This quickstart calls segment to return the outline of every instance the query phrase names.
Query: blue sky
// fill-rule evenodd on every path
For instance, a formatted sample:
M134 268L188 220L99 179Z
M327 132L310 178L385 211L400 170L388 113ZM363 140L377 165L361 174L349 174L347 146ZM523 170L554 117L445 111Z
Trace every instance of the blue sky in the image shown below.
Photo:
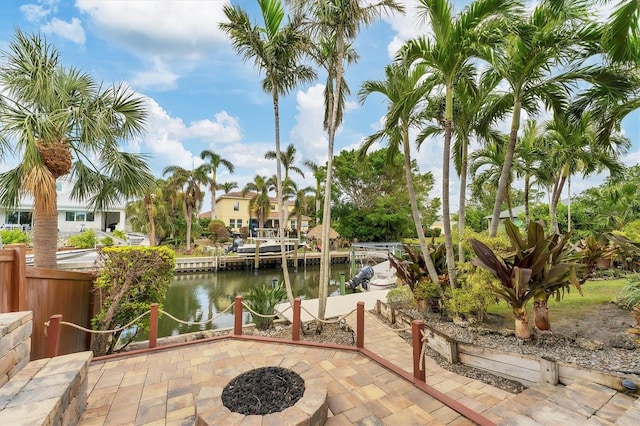
M275 160L264 160L264 152L273 149L273 110L270 96L262 91L259 76L251 63L243 63L218 27L225 1L49 0L26 1L4 0L0 2L0 50L5 50L16 26L26 32L40 31L60 50L63 63L76 66L107 84L123 81L148 100L150 115L147 135L125 146L126 150L148 154L155 174L160 177L163 168L171 164L187 168L201 164L199 153L210 148L233 163L237 170L232 176L222 170L218 178L219 182L236 181L241 187L257 174L269 176L275 174ZM298 166L303 169L302 162L307 159L323 165L327 157L326 136L322 130L323 102L322 97L324 76L321 72L317 81L297 89L281 101L281 146L293 143L297 149ZM405 40L419 35L424 27L414 16L416 0L404 0L408 14L385 18L362 32L355 45L360 55L360 61L347 69L347 81L355 95L364 79L382 79L384 66L390 62L394 52ZM373 96L362 106L353 95L349 101L343 125L336 139L336 152L357 147L362 139L378 129L385 107L380 97ZM425 144L415 155L421 171L431 170L437 179L432 197L441 197L442 140L438 138ZM640 163L640 112L636 111L623 122L625 135L632 140L633 147L623 160L627 165ZM584 181L576 178L572 182L572 191L577 192L601 182L604 175ZM237 1L261 24L256 3L250 0ZM312 176L307 172L306 179L296 178L300 186L312 185ZM453 200L457 199L458 186L455 177L451 190ZM601 6L597 13L606 16L611 6ZM459 9L468 2L457 0L456 4ZM203 210L208 210L209 198L203 203ZM0 164L1 171L14 165ZM500 125L507 131L508 124Z

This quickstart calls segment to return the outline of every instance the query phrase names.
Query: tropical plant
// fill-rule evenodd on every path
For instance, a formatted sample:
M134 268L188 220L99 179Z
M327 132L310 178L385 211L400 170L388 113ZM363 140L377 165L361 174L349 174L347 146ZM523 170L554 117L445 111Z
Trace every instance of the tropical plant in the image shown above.
M97 242L95 230L89 229L78 234L70 236L67 240L67 245L73 247L81 249L90 248L94 248Z
M640 305L640 275L634 274L627 277L627 282L622 289L619 295L616 299L617 304L625 309L631 310L635 307Z
M405 10L394 0L383 0L363 5L357 0L292 0L292 7L302 16L307 17L310 30L315 37L316 47L315 58L327 72L325 88L325 115L324 126L328 136L328 150L322 219L322 232L321 241L322 247L329 247L329 233L331 218L331 199L333 163L335 136L339 126L342 122L345 100L348 90L344 76L345 62L354 61L356 56L350 45L362 27L372 24L381 14ZM330 250L323 250L321 254L318 318L324 319L328 294L330 255ZM320 322L315 329L321 333L322 327Z
M200 209L204 195L201 185L206 185L210 183L210 179L208 176L208 167L204 164L192 170L187 170L179 166L167 166L163 171L163 176L170 175L168 179L168 186L176 191L181 193L184 217L186 222L186 253L190 255L191 249L191 240L192 222L195 215Z
M569 291L571 284L581 293L581 288L576 271L582 267L578 262L579 256L574 255L572 249L568 244L570 233L561 238L556 234L546 237L542 226L536 222L531 223L526 238L523 238L518 229L508 218L504 223L506 232L513 246L514 252L506 257L497 257L494 252L479 240L473 239L469 241L477 257L472 260L473 264L491 272L498 281L489 288L499 298L506 301L514 313L516 337L526 340L531 336L526 309L527 302L533 299L534 307L535 326L541 330L549 330L548 308L547 303L549 297L554 294L559 301L564 291Z
M409 286L405 285L400 286L395 288L390 289L387 293L386 299L387 303L391 308L396 309L407 309L411 308L415 306L415 299L412 291Z
M310 46L308 37L301 30L302 20L301 15L294 15L286 25L282 25L285 13L280 0L257 0L264 22L264 28L252 25L246 12L237 6L225 5L224 12L229 22L220 24L220 28L228 34L235 49L245 60L253 60L255 67L266 75L261 85L263 90L272 95L274 111L276 174L276 187L279 221L279 232L284 280L289 302L294 303L288 271L285 244L285 217L282 169L282 152L280 146L280 109L279 100L281 95L286 95L299 84L312 81L316 78L316 73L312 68L302 63L303 56Z
M130 201L125 208L127 219L131 224L133 230L137 232L145 232L149 237L149 245L153 246L157 245L157 238L166 236L165 224L167 217L167 205L163 198L162 188L168 184L163 180L158 178L155 183L146 190L141 199Z
M157 303L162 304L173 279L175 263L175 253L167 247L153 247L131 246L129 247L106 247L99 252L99 261L102 267L95 283L96 292L100 294L99 300L101 301L100 311L92 320L94 329L103 331L115 329L128 323L150 309L150 303ZM122 331L111 334L107 333L96 334L92 342L91 348L96 356L112 353L115 349ZM148 317L139 321L136 325L138 329L148 327Z
M425 260L421 251L409 245L403 244L404 253L398 257L393 254L388 255L392 267L396 269L396 273L399 279L404 283L409 286L414 294L418 287L419 283L425 279L430 279ZM429 244L429 254L432 263L435 267L438 274L438 278L435 282L439 288L439 292L442 296L442 286L448 285L446 262L445 247L443 243L436 245Z
M423 98L428 91L429 86L421 82L426 69L422 64L412 67L406 60L400 60L385 67L385 81L365 81L359 93L360 101L364 102L371 93L378 93L386 97L388 101L387 113L385 117L383 129L364 139L360 147L360 159L364 156L373 143L382 139L388 139L387 159L389 163L402 147L406 183L414 222L422 253L422 258L426 260L426 266L432 282L437 283L438 274L429 254L412 177L413 170L411 156L411 145L409 135L410 129L416 127L419 123L419 107Z
M207 162L207 165L211 172L210 189L212 198L211 201L211 218L212 220L216 218L216 214L215 210L216 204L216 189L218 189L217 174L218 169L222 166L227 169L230 173L234 173L234 165L230 161L223 158L218 154L210 150L204 150L200 153L200 157Z
M506 111L511 111L510 133L494 205L490 227L490 236L496 236L502 204L512 175L511 169L520 127L521 114L523 110L534 117L542 105L556 113L560 113L566 106L571 85L581 78L588 78L588 72L579 66L587 55L595 53L591 46L601 36L598 29L591 19L591 2L584 0L568 1L542 0L537 4L528 17L515 19L515 30L503 35L503 42L499 51L484 50L482 57L491 65L490 72L509 86L509 90L495 104L495 118L503 118Z
M238 186L237 182L225 182L217 185L217 189L223 190L225 194L227 194L232 190L238 188Z
M0 230L0 243L5 245L12 244L26 244L30 242L29 233L21 231L17 229L10 230L6 229L2 229L4 230ZM0 244L0 249L2 247Z
M509 0L476 0L459 14L454 16L453 6L449 0L419 0L419 14L430 27L430 36L408 41L401 55L407 55L410 60L417 60L426 65L434 80L442 86L445 93L444 136L442 171L442 208L448 272L451 288L457 287L456 281L455 256L452 237L449 192L451 144L454 116L454 86L460 81L471 78L473 74L473 60L480 55L479 48L488 49L502 39L504 29L509 20L502 19L515 11L518 2Z
M123 199L139 196L153 183L153 177L144 156L120 151L120 141L138 137L143 133L147 112L145 101L123 85L106 87L78 69L62 66L58 50L39 34L28 35L17 29L15 37L9 44L0 68L0 85L3 89L0 99L0 161L11 155L20 160L16 168L0 173L0 205L8 209L16 208L23 196L32 196L34 201L33 224L34 266L56 268L58 226L56 180L69 175L74 182L71 199L87 202L88 208L103 211Z
M269 329L273 324L273 317L276 307L281 301L286 299L287 293L285 289L280 286L280 284L276 284L275 286L271 287L264 285L260 287L251 287L245 298L251 310L251 315L254 323L258 329L263 330Z
M318 222L320 215L320 208L322 196L322 182L325 178L326 175L324 167L319 166L310 160L306 160L303 164L307 167L312 171L315 181L314 197L315 207L314 214L316 219L316 223Z

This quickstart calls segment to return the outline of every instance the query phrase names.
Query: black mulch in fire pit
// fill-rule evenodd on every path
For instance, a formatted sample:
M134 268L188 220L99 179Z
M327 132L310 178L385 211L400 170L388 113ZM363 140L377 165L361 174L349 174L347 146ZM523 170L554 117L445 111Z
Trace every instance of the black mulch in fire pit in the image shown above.
M280 367L264 367L251 370L236 377L224 388L221 396L223 405L231 411L246 415L264 415L281 411L293 405L303 396L305 388L304 380L297 374L291 370Z

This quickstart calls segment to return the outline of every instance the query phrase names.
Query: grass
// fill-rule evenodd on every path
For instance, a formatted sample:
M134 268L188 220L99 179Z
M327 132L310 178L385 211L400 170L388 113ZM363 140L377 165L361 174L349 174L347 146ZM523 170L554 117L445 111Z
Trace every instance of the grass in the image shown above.
M549 309L553 314L554 318L579 318L591 314L594 305L605 304L609 303L619 295L622 288L628 280L622 279L596 281L588 282L582 286L583 295L582 297L575 288L571 288L570 294L565 293L563 298L558 303L553 297L549 301ZM489 308L489 313L502 316L506 320L513 320L513 315L511 309L503 300L501 302ZM532 316L533 306L533 300L527 304L527 310Z

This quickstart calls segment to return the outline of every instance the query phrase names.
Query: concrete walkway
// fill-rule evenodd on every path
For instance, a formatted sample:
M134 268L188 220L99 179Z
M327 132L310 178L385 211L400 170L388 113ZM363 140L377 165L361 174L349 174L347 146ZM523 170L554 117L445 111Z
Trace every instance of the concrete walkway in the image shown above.
M377 300L385 300L389 289L369 292L351 293L340 296L335 296L328 298L326 310L325 318L335 318L347 314L356 308L358 302L365 302L365 310L370 310L374 309ZM301 316L301 321L306 322L314 319L317 314L318 310L319 299L307 299L301 300ZM275 311L281 312L284 317L292 323L293 318L293 310L289 308L289 302L278 304ZM308 313L306 311L310 312L313 316Z

